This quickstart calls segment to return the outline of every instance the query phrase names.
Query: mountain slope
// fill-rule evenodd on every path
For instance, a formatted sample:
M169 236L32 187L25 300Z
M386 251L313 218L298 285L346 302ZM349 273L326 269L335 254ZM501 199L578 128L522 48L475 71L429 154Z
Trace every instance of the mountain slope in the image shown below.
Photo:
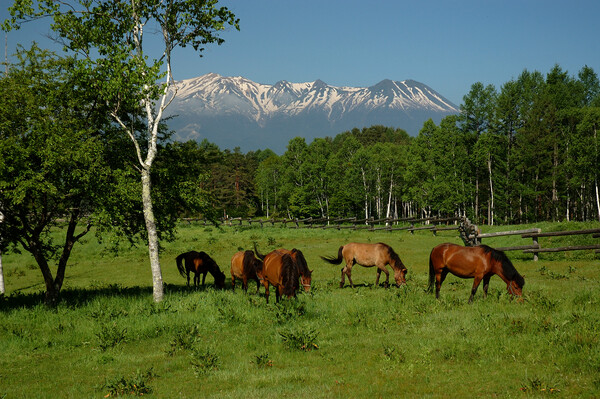
M242 77L225 77L212 73L197 78L181 81L176 84L177 96L168 109L169 115L177 115L168 123L176 132L174 139L181 141L207 139L222 148L240 147L244 151L269 148L281 154L290 139L297 136L305 137L309 143L315 137L332 136L355 127L360 128L373 125L382 125L405 129L410 135L416 135L426 120L432 118L437 124L446 115L458 113L458 107L424 84L411 80L401 81L384 80L369 88L337 87L328 85L320 80L304 83L292 83L282 80L272 85L256 83Z

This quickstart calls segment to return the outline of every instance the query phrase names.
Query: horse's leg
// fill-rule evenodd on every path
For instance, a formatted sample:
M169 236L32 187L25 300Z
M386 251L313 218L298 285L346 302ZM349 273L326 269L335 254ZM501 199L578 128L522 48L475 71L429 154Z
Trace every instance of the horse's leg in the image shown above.
M439 299L439 294L441 287L441 286L445 279L448 273L447 269L442 269L438 274L437 272L435 276L436 280L436 299Z
M264 280L266 283L267 284L263 283L263 284L265 288L265 292L266 302L268 305L269 301L269 283Z
M354 259L347 261L347 263L345 269L344 269L349 281L351 288L355 288L354 287L351 277L351 273L352 267L354 263Z
M280 303L279 302L281 294L279 288L280 287L275 287L276 303Z
M469 303L472 303L473 299L473 298L482 279L482 277L477 275L474 277L474 281L471 293L469 300Z
M207 271L203 273L202 282L202 287L204 287L205 283L205 279L208 272L209 271Z
M245 275L242 279L242 287L245 293L247 293L247 287L248 281L246 276Z
M381 270L379 269L377 269L376 278L375 286L377 287L379 285L379 281L381 273Z
M386 279L384 285L385 289L389 287L389 273L384 265L383 267L379 267L378 265L378 276L377 280L379 280L379 276L382 270L386 275Z
M484 298L487 298L488 291L490 278L491 278L491 274L490 276L485 276L483 279L483 284Z
M345 283L345 267L341 268L341 275L340 288L344 288L343 287Z
M190 285L190 272L191 271L187 270L187 285L188 289Z

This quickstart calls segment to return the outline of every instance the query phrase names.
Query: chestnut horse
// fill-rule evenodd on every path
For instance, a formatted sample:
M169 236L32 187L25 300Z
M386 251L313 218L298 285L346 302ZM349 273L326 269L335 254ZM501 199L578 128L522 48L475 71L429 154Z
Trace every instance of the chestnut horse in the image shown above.
M264 257L257 252L258 257L263 259L263 269L257 272L258 278L262 281L265 291L266 302L269 303L269 285L273 285L275 288L276 302L279 302L280 297L284 295L289 298L296 296L296 292L299 288L299 272L298 267L291 254L276 250L264 255Z
M260 259L256 258L253 251L249 250L244 251L240 251L233 255L231 262L231 267L230 271L232 279L232 289L235 290L235 282L236 278L242 280L242 287L245 292L247 292L248 280L255 280L257 283L257 294L259 291L260 285L260 281L257 275L257 271L262 269L263 263Z
M301 283L305 291L309 293L311 286L312 274L312 270L309 269L305 258L303 254L299 249L293 248L291 251L283 248L280 248L273 251L274 252L278 252L282 255L287 253L291 256L294 263L298 269L298 272L300 276ZM255 244L254 248L256 253L259 258L264 259L265 255L260 254Z
M217 288L225 288L225 274L220 269L214 260L209 255L203 252L190 251L177 256L176 261L177 267L182 277L187 277L187 282L188 288L190 281L190 272L194 272L194 285L196 288L199 284L200 274L203 274L202 283L204 287L206 275L210 272L213 277ZM183 263L185 260L185 269Z
M365 267L370 267L377 266L377 275L375 285L379 284L380 275L382 271L386 274L385 287L388 287L389 279L389 273L386 268L387 263L391 266L394 271L394 277L397 285L399 286L406 283L405 277L407 270L399 257L396 253L389 245L382 243L373 244L359 243L349 243L339 248L337 258L320 256L323 260L329 263L338 265L345 261L346 266L341 269L341 276L340 289L344 286L345 280L345 276L347 276L351 286L354 287L351 277L351 271L354 264L358 264Z
M507 285L507 289L510 294L521 297L525 280L517 271L505 253L485 245L481 245L473 247L466 247L449 243L437 245L431 252L429 262L429 285L428 290L432 292L434 281L436 298L439 298L439 291L444 280L449 272L461 278L473 278L474 281L469 301L471 303L481 281L483 280L484 297L487 293L490 279L496 273Z

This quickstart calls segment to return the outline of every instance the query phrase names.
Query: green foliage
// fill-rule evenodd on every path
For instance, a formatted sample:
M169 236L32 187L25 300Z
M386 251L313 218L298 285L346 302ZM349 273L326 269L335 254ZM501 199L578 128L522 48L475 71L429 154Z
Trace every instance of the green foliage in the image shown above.
M114 323L108 323L100 326L100 331L97 332L96 335L98 342L98 346L101 351L106 351L106 350L117 346L127 341L127 328L120 328Z
M220 365L220 361L219 356L209 350L204 350L194 349L190 355L190 362L193 369L197 377L200 377L210 373L218 369Z
M320 334L313 329L305 328L290 328L279 331L279 334L287 348L295 350L299 350L307 352L319 348L316 342L316 338Z
M153 390L149 383L156 376L151 368L144 372L138 370L129 378L122 376L115 378L106 381L102 388L103 391L108 392L104 397L129 396L142 396L146 394L151 394Z

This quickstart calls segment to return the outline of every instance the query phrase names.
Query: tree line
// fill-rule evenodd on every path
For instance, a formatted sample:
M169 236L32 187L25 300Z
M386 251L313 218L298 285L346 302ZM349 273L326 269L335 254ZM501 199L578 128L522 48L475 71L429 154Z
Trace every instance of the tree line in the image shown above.
M478 223L493 225L565 220L600 220L600 203L598 183L600 168L598 129L600 122L600 82L593 69L585 65L575 77L556 65L546 74L524 70L517 78L503 84L500 89L477 82L464 97L459 114L445 117L437 126L432 120L425 122L417 137L410 137L404 130L382 126L375 126L343 132L333 137L318 138L309 143L299 136L289 141L286 152L279 156L268 149L244 154L237 149L221 151L209 142L173 144L188 148L210 177L203 187L213 196L213 207L222 217L258 216L295 218L318 217L437 217L465 216Z

